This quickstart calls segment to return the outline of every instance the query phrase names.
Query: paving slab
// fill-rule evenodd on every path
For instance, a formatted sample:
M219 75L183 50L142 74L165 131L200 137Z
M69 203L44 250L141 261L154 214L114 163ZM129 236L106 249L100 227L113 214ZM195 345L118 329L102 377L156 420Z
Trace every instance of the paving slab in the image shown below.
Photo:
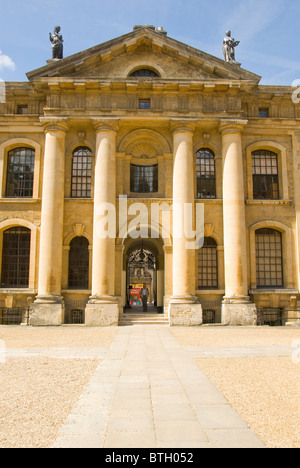
M96 350L102 359L89 383L85 388L77 404L61 429L53 448L199 448L231 447L242 448L265 448L262 443L193 361L195 350L187 349L178 344L168 328L160 325L140 325L128 327L120 327L110 348L105 351Z

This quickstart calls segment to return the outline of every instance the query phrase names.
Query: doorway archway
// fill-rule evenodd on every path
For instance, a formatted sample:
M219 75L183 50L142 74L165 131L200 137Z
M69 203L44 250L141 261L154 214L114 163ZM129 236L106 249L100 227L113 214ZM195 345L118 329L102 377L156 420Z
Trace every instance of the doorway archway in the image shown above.
M125 310L143 312L143 307L140 292L144 284L149 291L148 306L148 311L163 312L165 289L164 262L164 254L162 241L158 239L128 239L125 246L123 267L125 271L126 280L124 285L126 289L125 294Z
M133 251L128 257L127 262L127 300L126 309L135 308L140 309L142 305L141 289L145 287L148 291L148 307L153 308L157 307L157 261L156 257L149 249L145 248L142 241L142 246Z

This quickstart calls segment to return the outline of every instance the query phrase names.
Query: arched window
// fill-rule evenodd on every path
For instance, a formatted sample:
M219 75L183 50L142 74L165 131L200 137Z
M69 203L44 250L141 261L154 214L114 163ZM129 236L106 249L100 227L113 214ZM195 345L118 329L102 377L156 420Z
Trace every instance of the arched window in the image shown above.
M76 237L70 242L69 263L69 289L89 289L89 244L88 240L84 237Z
M91 198L91 189L92 167L92 157L90 149L86 147L79 147L73 152L72 167L72 175L71 198Z
M3 232L2 268L1 279L1 287L4 288L28 288L29 284L30 249L31 236L31 232L28 228L20 227L13 227Z
M138 193L154 193L158 192L158 165L153 165L147 166L137 165L131 164L130 183L130 188L131 192Z
M7 163L6 192L6 197L11 198L28 198L32 197L33 193L35 151L31 148L21 147L23 148L16 148L8 152Z
M154 71L150 69L144 68L143 69L139 69L133 72L128 76L132 77L149 78L159 77L159 75Z
M206 148L201 148L197 153L196 167L197 181L197 199L216 199L216 190L215 167L214 154L211 150Z
M214 239L210 237L205 237L203 247L199 249L198 256L198 289L218 289L218 268L217 249L217 245Z
M252 153L252 163L253 185L253 199L271 199L275 200L279 198L278 165L278 159L277 154L271 151L267 150L257 150Z
M277 287L283 287L283 273L282 250L282 237L280 232L273 229L261 229L256 231L255 235L256 239L256 270L257 286L258 288Z

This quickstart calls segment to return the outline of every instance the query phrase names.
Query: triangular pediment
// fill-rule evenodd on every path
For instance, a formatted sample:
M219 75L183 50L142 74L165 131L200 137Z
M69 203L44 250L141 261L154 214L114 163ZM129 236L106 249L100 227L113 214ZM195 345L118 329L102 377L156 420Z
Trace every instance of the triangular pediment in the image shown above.
M260 77L243 69L238 65L226 63L225 61L182 43L148 27L142 27L130 33L99 45L76 54L57 61L49 60L47 65L26 74L30 81L53 77L83 79L128 79L132 71L142 68L147 68L155 71L160 79L167 80L210 81L230 80L245 81L258 84Z

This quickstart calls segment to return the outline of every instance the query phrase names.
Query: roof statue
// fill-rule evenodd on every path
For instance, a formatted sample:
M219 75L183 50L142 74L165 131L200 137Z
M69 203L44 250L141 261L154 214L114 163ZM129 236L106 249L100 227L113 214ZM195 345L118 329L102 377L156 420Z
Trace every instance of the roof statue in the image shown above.
M52 59L55 60L59 60L63 58L63 37L60 33L61 29L60 26L55 26L53 36L50 32L49 34L50 40L52 44Z
M216 81L223 80L227 83L228 81L237 80L247 86L251 83L256 86L262 77L241 68L240 64L232 65L235 61L234 56L234 47L238 45L234 40L232 45L228 35L223 49L227 52L228 62L222 57L216 57L169 37L163 29L147 26L138 26L128 33L74 54L67 57L62 53L64 44L59 27L55 28L54 34L50 34L53 51L53 59L47 60L47 65L27 73L28 80L32 82L41 78L57 78L75 80L98 80L99 84L112 81L111 77L133 82L132 77L139 81L148 79L150 81L158 78L165 79L208 81ZM156 54L160 54L160 59L158 63Z
M224 58L227 63L236 64L240 65L240 63L235 60L235 47L237 47L240 43L240 41L235 41L235 39L231 37L231 31L226 31L226 36L223 41L223 48Z

